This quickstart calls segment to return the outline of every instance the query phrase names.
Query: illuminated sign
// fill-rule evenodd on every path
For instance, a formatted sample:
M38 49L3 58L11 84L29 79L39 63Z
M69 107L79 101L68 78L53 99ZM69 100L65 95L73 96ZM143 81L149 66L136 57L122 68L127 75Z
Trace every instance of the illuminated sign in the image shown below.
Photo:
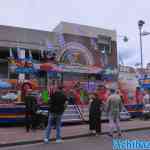
M79 73L83 73L96 74L101 72L103 70L101 68L97 67L93 67L78 65L69 65L59 64L59 67L65 72L70 72Z
M21 73L30 74L35 72L36 71L32 68L27 67L29 68L23 68L20 67L16 68L15 72L16 70L16 73L20 74L18 73Z

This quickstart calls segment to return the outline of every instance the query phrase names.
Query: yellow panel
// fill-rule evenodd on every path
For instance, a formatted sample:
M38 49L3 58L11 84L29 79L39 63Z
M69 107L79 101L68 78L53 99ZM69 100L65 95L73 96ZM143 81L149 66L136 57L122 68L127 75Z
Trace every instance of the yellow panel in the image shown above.
M0 118L16 118L16 115L0 115Z
M144 84L149 84L150 82L150 80L148 79L146 80L144 80Z

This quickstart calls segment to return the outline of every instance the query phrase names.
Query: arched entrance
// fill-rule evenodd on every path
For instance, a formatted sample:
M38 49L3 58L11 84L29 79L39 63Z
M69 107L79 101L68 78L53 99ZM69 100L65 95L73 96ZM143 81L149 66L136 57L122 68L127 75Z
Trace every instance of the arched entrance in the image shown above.
M87 66L90 65L94 65L94 60L93 56L90 51L89 51L87 47L86 47L80 43L74 42L70 42L66 44L65 47L60 53L58 57L58 61L65 64L72 65L83 65Z

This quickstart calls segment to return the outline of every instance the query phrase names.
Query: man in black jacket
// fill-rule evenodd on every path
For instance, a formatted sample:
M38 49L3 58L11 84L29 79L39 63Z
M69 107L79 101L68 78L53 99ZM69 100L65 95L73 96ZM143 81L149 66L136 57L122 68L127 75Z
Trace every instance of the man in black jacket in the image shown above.
M37 122L37 118L36 113L38 106L37 107L37 102L35 96L32 95L32 91L30 90L28 90L26 95L24 99L25 101L25 110L26 126L26 131L29 132L30 128L34 130L36 129Z
M60 143L61 141L61 120L63 113L65 109L65 106L67 98L65 94L64 95L63 87L61 86L59 86L57 91L52 95L49 103L49 113L48 124L46 129L45 134L44 142L47 143L49 142L52 126L52 125L55 121L56 127L56 143Z

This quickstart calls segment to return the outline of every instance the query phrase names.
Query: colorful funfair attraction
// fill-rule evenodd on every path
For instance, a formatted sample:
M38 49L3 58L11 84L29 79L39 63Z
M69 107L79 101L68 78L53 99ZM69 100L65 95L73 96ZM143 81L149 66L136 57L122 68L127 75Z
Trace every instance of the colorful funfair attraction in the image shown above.
M121 95L124 105L126 109L122 113L124 118L128 118L129 113L133 114L142 113L142 97L141 88L136 88L140 86L134 73L120 70L117 64L117 56L116 31L69 23L62 22L51 32L42 31L27 29L12 27L0 27L3 28L3 32L0 36L0 49L2 49L0 58L5 58L2 60L8 60L6 64L8 79L3 79L3 87L1 91L0 102L0 124L23 123L25 122L25 107L23 98L26 94L27 89L31 89L36 97L41 111L47 113L48 109L47 105L49 98L59 85L63 85L65 93L69 99L69 104L63 118L63 122L77 122L88 121L88 113L89 95L94 92L100 97L104 104L106 104L110 88L116 88L117 92ZM104 115L102 119L106 119L106 115ZM7 76L3 75L0 71L0 76ZM6 83L4 88L4 80ZM75 99L71 99L72 95ZM8 28L10 32L8 34ZM3 39L4 36L7 39Z

